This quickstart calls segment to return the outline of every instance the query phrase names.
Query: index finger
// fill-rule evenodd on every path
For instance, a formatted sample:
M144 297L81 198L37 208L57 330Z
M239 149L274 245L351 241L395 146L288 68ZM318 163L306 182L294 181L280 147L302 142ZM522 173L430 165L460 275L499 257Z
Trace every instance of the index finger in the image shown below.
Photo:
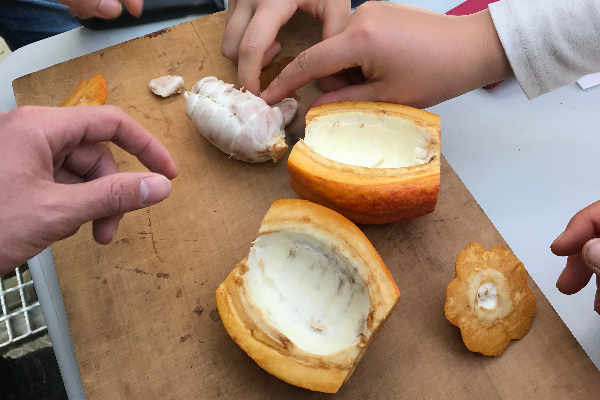
M590 280L593 274L590 268L588 268L580 252L569 256L565 267L563 271L556 282L556 286L559 291L564 294L570 295L578 292L586 286Z
M143 0L124 0L124 3L129 13L134 16L138 18L141 16L143 8Z
M94 143L110 141L138 158L142 164L152 171L163 175L170 179L177 177L177 169L171 156L163 144L140 124L118 107L112 106L78 106L74 107L55 108L45 107L30 107L31 117L20 123L30 125L33 129L41 127L51 149L53 155L67 148L74 148L80 143Z
M289 93L300 88L314 79L322 78L339 72L345 69L360 66L356 45L352 46L344 33L340 33L313 46L299 54L292 62L285 67L277 78L261 93L260 97L270 105L275 104L284 99Z
M551 246L551 249L554 254L560 256L567 256L580 252L587 241L596 237L600 236L600 200L586 207L574 215L569 222L565 230L555 241Z
M248 25L239 45L238 74L238 83L251 92L258 95L260 90L259 76L263 65L263 60L265 55L275 40L279 30L292 16L296 9L294 4L286 2L276 2L264 7L259 7Z

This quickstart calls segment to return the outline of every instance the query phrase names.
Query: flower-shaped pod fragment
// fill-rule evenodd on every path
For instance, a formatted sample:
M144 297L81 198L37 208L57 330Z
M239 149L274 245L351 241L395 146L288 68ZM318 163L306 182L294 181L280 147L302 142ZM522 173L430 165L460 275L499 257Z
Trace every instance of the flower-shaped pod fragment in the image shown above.
M501 355L511 339L520 339L529 332L531 321L536 305L534 294L527 285L527 273L522 263L507 249L501 246L494 247L489 252L478 243L471 243L466 249L459 253L455 264L456 276L447 286L445 309L446 318L454 325L460 328L463 341L469 350L491 356Z

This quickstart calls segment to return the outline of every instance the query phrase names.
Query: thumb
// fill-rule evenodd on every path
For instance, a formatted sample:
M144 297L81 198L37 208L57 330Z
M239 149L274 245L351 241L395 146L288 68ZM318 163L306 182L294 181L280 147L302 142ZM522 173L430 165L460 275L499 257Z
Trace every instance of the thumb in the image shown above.
M158 203L168 197L171 192L171 182L164 176L159 174L122 172L105 176L88 182L75 185L67 185L67 190L71 191L68 195L70 209L74 210L75 218L81 224L90 221L122 214Z
M310 106L310 108L330 103L342 101L382 101L381 94L378 92L376 83L364 83L366 84L349 85L338 90L326 93L315 100Z
M596 274L600 275L600 238L590 239L584 246L583 251L583 256L584 260L590 269Z

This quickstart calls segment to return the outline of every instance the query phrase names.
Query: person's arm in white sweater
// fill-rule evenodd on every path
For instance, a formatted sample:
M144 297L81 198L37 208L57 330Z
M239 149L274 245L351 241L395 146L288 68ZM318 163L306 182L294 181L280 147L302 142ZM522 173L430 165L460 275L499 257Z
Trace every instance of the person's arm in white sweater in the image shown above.
M488 5L497 32L514 74L528 98L532 99L562 86L575 82L584 75L600 71L600 0L579 0L575 1L553 0L503 0Z

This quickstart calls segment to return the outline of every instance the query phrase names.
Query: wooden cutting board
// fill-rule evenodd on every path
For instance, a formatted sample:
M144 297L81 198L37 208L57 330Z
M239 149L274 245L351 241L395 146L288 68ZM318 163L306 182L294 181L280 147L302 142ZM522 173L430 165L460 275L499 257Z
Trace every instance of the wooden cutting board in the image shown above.
M173 155L180 172L168 201L124 216L114 243L102 247L92 240L90 224L71 238L55 244L52 249L87 399L314 399L331 397L291 386L265 373L230 339L220 321L214 293L218 285L248 252L262 219L273 200L297 197L289 187L285 161L252 165L228 158L200 136L184 113L184 96L161 99L148 91L148 80L166 74L183 75L188 89L199 79L212 74L228 82L236 82L236 65L219 54L226 13L219 13L138 38L25 76L13 82L17 104L57 106L79 82L101 72L109 87L108 103L120 106L161 140ZM443 159L438 209L430 215L403 223L361 227L388 266L402 293L400 303L381 333L375 338L350 381L333 397L340 399L530 399L600 399L600 374L532 280L528 280L538 301L530 333L520 341L513 341L500 357L490 358L469 352L462 342L459 329L449 324L444 317L445 287L454 276L454 259L471 241L478 241L488 248L506 243L449 165ZM294 56L320 39L320 24L303 15L296 15L281 31L278 38L284 48L278 58ZM321 92L314 82L296 92L302 101L299 115L288 130L289 145L303 136L305 110ZM113 147L121 171L135 171L144 168L134 158Z

